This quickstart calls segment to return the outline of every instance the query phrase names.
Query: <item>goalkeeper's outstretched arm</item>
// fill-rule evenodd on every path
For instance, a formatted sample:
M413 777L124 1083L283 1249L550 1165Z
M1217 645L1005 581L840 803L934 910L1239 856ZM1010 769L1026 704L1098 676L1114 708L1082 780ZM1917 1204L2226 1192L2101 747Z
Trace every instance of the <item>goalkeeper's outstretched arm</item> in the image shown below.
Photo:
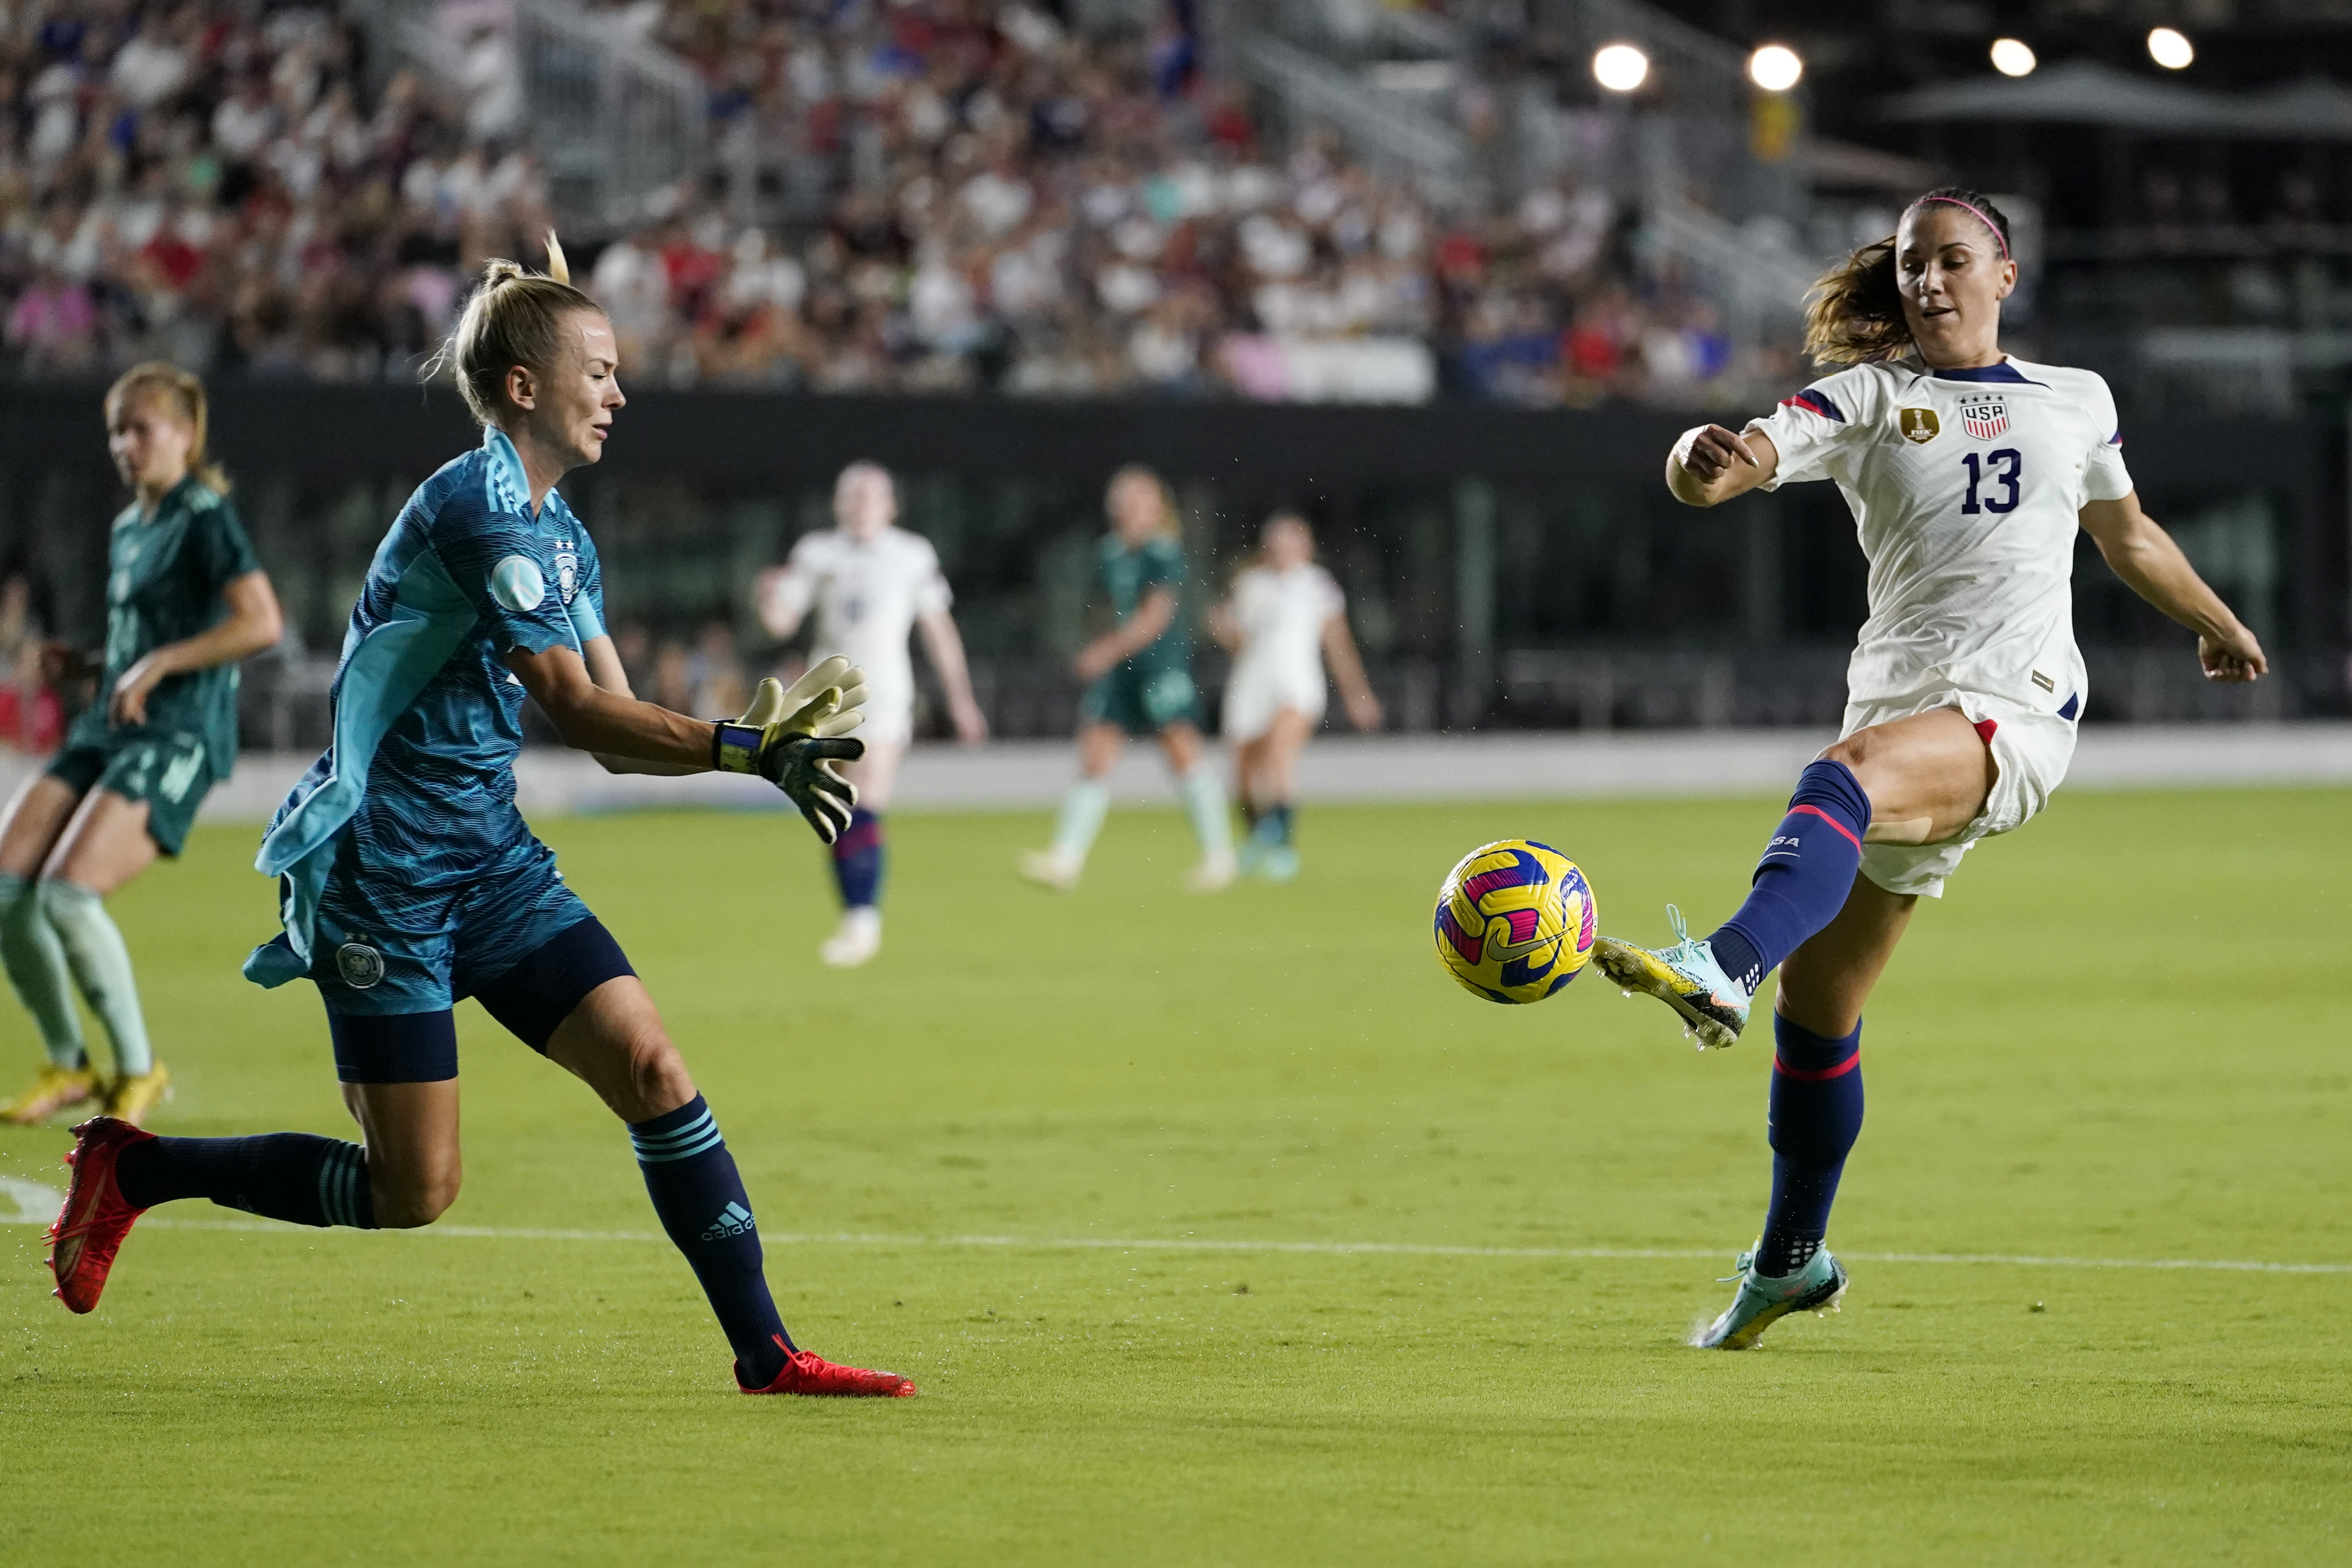
M581 651L590 678L602 691L634 700L634 693L623 663L610 636L601 636L585 642ZM611 752L592 752L597 762L610 773L663 776L677 776L708 770L708 763L698 766L674 763L655 762Z
M751 710L735 721L712 722L688 718L626 695L625 678L616 678L622 690L609 690L593 679L581 653L561 647L535 654L516 648L505 657L509 668L570 746L597 755L609 769L680 773L717 770L760 773L787 795L823 840L831 844L848 824L856 792L835 770L864 753L864 743L847 735L863 720L858 706L865 695L862 673L838 657L820 663L787 691L772 679L762 681Z
M716 726L633 698L623 677L616 679L619 689L610 689L594 679L579 651L559 646L536 654L517 648L507 653L505 662L570 747L594 754L614 771L702 772L714 768ZM629 767L633 764L658 764L655 768Z

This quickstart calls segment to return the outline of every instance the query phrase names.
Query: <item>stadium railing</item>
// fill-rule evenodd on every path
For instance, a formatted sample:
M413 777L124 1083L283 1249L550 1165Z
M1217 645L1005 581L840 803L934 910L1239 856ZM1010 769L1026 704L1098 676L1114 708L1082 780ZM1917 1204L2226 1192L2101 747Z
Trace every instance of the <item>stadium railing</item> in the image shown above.
M599 17L565 0L507 0L511 50L521 105L516 126L537 150L558 216L568 224L599 229L641 220L651 199L709 156L707 88L690 66L622 29L615 18ZM460 80L467 41L450 33L434 10L396 0L352 0L374 37L390 44L394 52L446 81Z

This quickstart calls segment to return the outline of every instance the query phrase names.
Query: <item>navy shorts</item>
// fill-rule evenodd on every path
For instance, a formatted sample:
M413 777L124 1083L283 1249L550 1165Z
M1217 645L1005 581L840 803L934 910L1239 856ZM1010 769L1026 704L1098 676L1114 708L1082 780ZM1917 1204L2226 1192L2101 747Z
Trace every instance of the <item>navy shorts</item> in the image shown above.
M635 973L616 942L592 914L562 931L501 974L478 984L472 994L508 1031L543 1054L554 1031L588 994L612 978ZM451 1008L407 1014L328 1013L339 1079L344 1083L441 1082L457 1077L457 1049Z
M453 1004L470 995L525 1042L542 1051L555 1028L586 994L609 979L635 973L615 942L561 878L551 851L535 839L524 839L457 888L431 889L339 864L322 891L313 931L311 972L329 1015L340 1076L344 1082L440 1081L457 1075Z
M563 882L551 850L528 836L453 886L422 888L393 872L353 868L347 850L323 887L313 928L311 977L330 1013L339 1015L407 1015L446 1009L590 914L588 908Z

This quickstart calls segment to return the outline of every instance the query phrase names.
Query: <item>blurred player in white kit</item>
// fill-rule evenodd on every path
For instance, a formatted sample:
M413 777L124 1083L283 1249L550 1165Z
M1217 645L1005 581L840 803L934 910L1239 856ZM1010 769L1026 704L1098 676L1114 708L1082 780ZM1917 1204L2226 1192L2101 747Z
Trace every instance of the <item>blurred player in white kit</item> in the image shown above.
M1209 615L1212 634L1235 658L1223 700L1223 731L1235 748L1236 790L1251 828L1241 855L1243 869L1283 882L1297 873L1294 827L1297 760L1327 709L1327 671L1338 682L1348 718L1357 730L1377 730L1383 715L1368 682L1346 618L1344 595L1328 572L1315 563L1315 542L1307 522L1295 513L1278 512L1264 527L1257 561L1236 576L1230 595Z
M816 616L810 660L841 653L866 670L867 691L865 756L846 770L859 794L852 823L831 847L843 907L840 927L819 949L824 962L837 968L863 964L879 952L882 925L879 903L886 856L882 816L890 803L896 773L912 739L915 689L908 633L919 626L929 658L944 688L957 739L971 745L986 740L988 725L973 697L963 645L950 610L952 596L931 543L918 534L895 527L898 500L892 477L877 464L860 461L842 470L834 493L835 529L810 532L795 542L785 565L762 572L755 587L758 609L766 630L780 641L793 637L813 609Z

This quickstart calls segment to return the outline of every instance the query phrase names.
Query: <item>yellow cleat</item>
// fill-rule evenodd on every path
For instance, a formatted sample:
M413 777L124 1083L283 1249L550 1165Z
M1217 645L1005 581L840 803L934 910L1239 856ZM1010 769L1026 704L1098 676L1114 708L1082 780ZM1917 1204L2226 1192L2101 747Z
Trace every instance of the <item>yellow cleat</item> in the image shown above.
M1689 938L1681 912L1672 904L1666 910L1676 941L1672 947L1651 951L1605 935L1595 941L1593 963L1629 996L1638 990L1666 1003L1684 1020L1685 1037L1696 1038L1700 1049L1727 1048L1735 1043L1747 1024L1753 996L1722 970L1706 941Z
M145 1074L122 1075L112 1081L107 1092L107 1113L134 1126L142 1125L157 1103L168 1097L171 1080L169 1071L161 1062L155 1062Z
M93 1100L100 1087L95 1074L86 1068L73 1069L46 1063L31 1087L0 1107L0 1121L21 1125L41 1123L62 1109Z

